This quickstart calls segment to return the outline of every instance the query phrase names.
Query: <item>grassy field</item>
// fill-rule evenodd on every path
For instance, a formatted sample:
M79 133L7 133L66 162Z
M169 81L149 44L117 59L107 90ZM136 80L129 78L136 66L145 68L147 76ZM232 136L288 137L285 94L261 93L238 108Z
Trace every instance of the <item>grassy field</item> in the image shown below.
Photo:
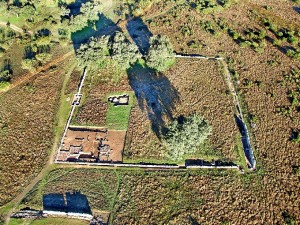
M74 59L73 63L70 68L67 72L63 81L62 86L60 98L60 103L58 112L56 117L55 136L60 138L63 133L66 123L67 119L68 121L69 114L71 110L71 102L73 98L74 97L70 94L66 94L65 91L67 87L66 87L70 78L70 77L73 73L75 68L76 68L77 63ZM70 99L68 102L67 99Z
M106 116L106 126L108 129L115 130L127 130L129 121L130 113L135 101L135 98L133 92L128 92L130 93L125 92L129 95L129 103L128 105L120 106L114 106L114 104L109 102L108 104L108 108ZM117 92L113 92L115 93L108 93L107 97L111 96L120 95L125 93Z
M25 198L21 203L22 207L30 206L36 209L42 209L42 200L44 194L55 193L60 193L62 194L67 192L80 191L82 194L87 196L90 205L92 209L101 210L109 210L111 206L111 202L114 197L118 182L118 174L112 170L88 170L74 169L69 169L57 169L50 172ZM82 181L82 177L86 178L84 182Z
M209 160L213 159L230 160L232 161L237 159L238 155L234 150L236 143L235 137L239 132L235 124L234 117L234 109L232 97L226 93L228 88L223 79L223 75L220 67L216 62L204 60L179 59L171 69L161 74L152 74L148 71L142 68L138 68L130 73L129 77L129 81L133 90L137 93L138 97L137 103L132 111L129 126L124 156L124 160L138 160L143 161L166 160L165 155L166 150L160 141L159 136L155 131L167 127L171 120L180 116L188 116L194 113L204 116L212 127L212 133L205 147L200 147L198 153L194 155Z
M163 33L171 37L176 52L191 53L198 53L208 55L220 55L225 57L228 62L240 96L244 106L244 114L249 123L249 127L253 136L254 155L261 166L264 178L262 182L264 186L263 191L258 191L264 195L264 204L271 206L267 212L255 222L261 225L265 222L283 224L293 221L297 224L300 220L298 207L299 201L299 175L294 171L300 166L299 151L299 145L292 141L292 131L299 127L299 113L293 108L287 94L293 91L296 84L292 82L286 87L284 75L288 73L299 64L298 60L287 55L287 48L298 49L299 37L297 33L299 29L299 16L292 1L258 1L254 1L240 1L228 8L217 13L200 13L196 10L191 10L185 4L174 7L162 1L153 5L144 17L153 34ZM294 30L297 42L287 35L281 36L276 29L270 30L264 22L264 18L271 18L273 28L277 26L279 31ZM242 151L233 139L232 151L242 163ZM244 46L244 39L253 42L253 38L257 40L255 46ZM286 115L277 111L282 107L291 109ZM249 203L254 207L258 206L252 197ZM252 186L248 191L257 194L257 189ZM218 106L223 106L223 101L217 98ZM221 132L216 132L221 135L225 134L229 131L225 129ZM263 40L254 35L260 33ZM246 222L254 225L254 220ZM234 140L236 135L230 135ZM243 198L249 198L242 194ZM217 198L216 194L210 193ZM294 201L298 203L289 204ZM211 104L207 107L211 109Z

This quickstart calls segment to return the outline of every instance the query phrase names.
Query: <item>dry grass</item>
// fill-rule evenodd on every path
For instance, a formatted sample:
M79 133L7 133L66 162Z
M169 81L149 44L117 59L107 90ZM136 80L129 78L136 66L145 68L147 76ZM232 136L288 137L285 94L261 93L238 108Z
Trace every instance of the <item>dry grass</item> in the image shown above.
M240 1L237 5L214 15L203 15L183 9L177 11L178 17L174 19L170 13L151 19L160 25L149 27L153 34L163 33L172 38L176 51L183 52L192 52L210 55L220 54L232 59L231 67L239 73L237 86L247 115L252 114L248 118L252 128L254 152L263 176L262 181L264 189L257 192L258 186L254 184L245 192L240 194L234 201L243 199L253 207L268 205L269 209L261 215L262 219L256 224L262 224L263 222L283 224L283 217L289 216L299 223L299 176L294 170L300 165L299 157L300 152L299 145L290 141L291 130L299 126L300 117L298 112L293 113L291 117L279 115L276 111L276 107L290 104L287 98L287 88L281 82L284 74L300 63L291 59L268 42L263 52L258 53L249 48L242 48L226 33L220 30L219 35L213 35L201 29L197 22L202 20L216 21L222 17L232 29L242 32L245 28L260 28L259 22L255 19L250 11L254 9L261 8L263 4L270 4L274 7L270 11L277 19L276 23L281 25L284 20L286 25L299 20L289 2L275 1L271 3L256 1ZM192 27L192 35L184 36L181 32L181 25ZM149 17L158 10L164 11L166 7L161 6L153 7L145 17ZM191 41L203 44L201 48L190 48L186 45ZM253 201L254 192L257 196L264 193L264 200ZM168 19L174 22L168 26L162 26L163 22ZM245 223L250 224L255 222L249 218ZM273 66L267 61L273 60L277 63ZM237 184L233 182L229 186L234 189ZM251 121L251 117L256 117L255 121ZM241 215L240 220L245 218ZM219 182L223 183L221 177ZM212 192L210 196L215 196ZM210 217L205 216L206 220Z
M68 63L63 63L58 66L45 72L41 72L27 82L5 93L0 95L0 108L1 128L0 132L1 172L1 192L0 201L1 205L8 201L14 196L41 170L52 147L54 132L55 118L59 100L59 95L65 73L68 69Z
M67 192L79 191L86 196L89 202L90 206L93 210L110 210L110 204L113 196L116 191L118 180L117 173L112 170L90 169L57 169L52 171L29 193L22 202L22 206L28 206L33 207L37 209L42 209L42 202L43 194L59 193L63 194Z
M204 116L212 126L213 134L209 139L212 147L217 154L222 153L223 157L231 160L235 160L237 156L234 150L236 137L239 131L235 125L233 102L232 97L226 93L227 88L223 78L221 67L217 62L204 60L197 60L181 59L168 71L163 76L166 81L167 85L161 85L162 90L157 92L154 97L158 99L157 102L161 102L162 111L170 111L171 117L176 118L181 115L186 116L195 113ZM165 155L165 149L161 145L159 140L152 131L151 121L147 117L147 110L139 109L137 105L132 112L129 128L127 144L125 155L130 159L140 158L141 159L162 159ZM166 113L162 113L162 117L165 127L169 121ZM160 85L160 79L156 82ZM157 100L152 100L154 103Z
M41 206L42 194L71 192L78 191L86 195L92 210L110 210L112 224L149 224L149 220L155 224L190 224L194 222L202 224L265 224L265 222L277 224L285 224L282 215L285 211L297 221L297 215L291 214L288 209L296 206L297 202L291 203L289 207L282 209L276 199L283 196L285 192L278 192L277 198L271 197L269 192L268 183L275 178L255 174L240 175L234 171L204 170L168 171L123 170L86 169L80 168L78 169L57 169L52 171L43 181L36 190L31 193L23 202L24 206ZM291 195L289 200L296 199ZM279 187L273 191L279 191Z
M290 217L296 224L300 222L299 174L296 170L300 164L300 151L299 144L290 141L291 130L299 127L299 112L295 112L289 117L277 114L276 107L289 104L287 97L287 87L282 86L283 74L299 64L268 42L263 51L258 53L249 48L242 48L225 32L218 29L219 35L213 35L201 28L200 21L205 20L215 23L220 18L224 19L232 29L241 32L247 28L262 28L250 10L254 9L271 17L279 24L299 23L299 17L289 1L242 1L228 9L211 15L199 14L184 7L175 8L167 1L158 1L146 13L145 18L153 20L149 28L153 34L164 34L169 36L177 52L201 53L207 55L222 55L231 59L230 66L238 73L237 86L245 111L250 123L255 156L258 162L258 170L256 174L237 175L231 172L206 172L202 171L178 172L148 172L132 171L122 172L122 181L114 211L116 211L114 224L147 224L151 223L166 224L190 224L194 221L203 224L285 224ZM233 121L231 97L225 94L226 89L220 75L219 67L212 62L198 63L180 60L165 76L180 95L180 100L172 109L172 115L176 116L196 111L204 114L211 123L215 132L211 140L212 145L220 150L228 158L236 157L232 151L236 138L236 129ZM1 134L2 157L8 157L8 146L12 155L0 164L5 168L2 181L6 181L2 187L6 194L2 201L9 199L25 179L28 174L32 174L32 162L16 161L11 165L11 159L18 159L20 146L27 144L26 154L32 152L31 160L38 159L37 153L45 156L45 151L51 143L42 142L40 128L29 140L37 140L48 145L34 146L24 137L29 134L26 129L27 123L30 128L39 117L35 116L33 121L28 119L29 115L39 115L44 112L34 108L28 112L22 106L27 93L21 90L14 90L17 94L9 92L1 97L5 103L1 110L1 119L8 122L10 118L22 119L10 123L6 134ZM129 140L126 151L128 158L148 158L161 159L164 150L156 136L151 130L151 124L146 114L137 105L133 110L129 128ZM59 179L59 182L50 182L44 187L47 193L77 188L87 194L92 205L97 208L103 206L111 209L111 205L97 192L99 187L94 184L101 176L115 179L111 173L95 171L87 173L79 171ZM112 82L113 71L105 70L84 88L91 101L103 99L108 92L132 90L125 76L118 85ZM46 122L38 120L42 126L46 135L50 135ZM183 28L192 30L191 34L183 35ZM267 12L262 8L265 4L273 7ZM44 97L49 92L42 91L40 99ZM276 61L275 66L267 62L271 60ZM189 46L190 41L196 43L195 47ZM81 186L87 182L86 188ZM33 98L39 98L36 93ZM20 174L17 179L14 174ZM47 81L48 86L53 83ZM14 173L7 173L13 169ZM13 112L13 118L9 115ZM255 121L249 119L255 117Z

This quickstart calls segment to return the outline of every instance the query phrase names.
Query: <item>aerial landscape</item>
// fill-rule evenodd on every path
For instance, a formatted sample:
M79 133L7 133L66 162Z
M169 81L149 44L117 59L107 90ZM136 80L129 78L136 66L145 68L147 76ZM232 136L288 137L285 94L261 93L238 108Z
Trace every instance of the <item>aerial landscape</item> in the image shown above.
M243 224L300 225L300 0L32 0L0 0L0 224L96 225L151 224L208 225Z

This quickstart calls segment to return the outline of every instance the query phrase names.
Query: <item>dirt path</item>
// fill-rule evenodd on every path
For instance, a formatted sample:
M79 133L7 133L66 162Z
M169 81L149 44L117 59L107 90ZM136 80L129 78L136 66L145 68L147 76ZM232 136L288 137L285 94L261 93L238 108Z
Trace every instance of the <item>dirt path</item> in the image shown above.
M11 84L9 88L2 91L0 91L0 94L14 88L19 85L27 81L31 78L35 76L37 74L44 70L46 70L50 68L52 66L64 60L69 57L73 54L73 51L71 51L58 58L43 66L39 68L35 71L32 73L30 72L17 79Z
M12 24L10 24L9 27L15 31L20 33L23 34L24 32L24 30L23 29ZM0 26L4 26L7 27L7 22L0 21ZM28 33L32 35L34 33L31 31L27 31Z

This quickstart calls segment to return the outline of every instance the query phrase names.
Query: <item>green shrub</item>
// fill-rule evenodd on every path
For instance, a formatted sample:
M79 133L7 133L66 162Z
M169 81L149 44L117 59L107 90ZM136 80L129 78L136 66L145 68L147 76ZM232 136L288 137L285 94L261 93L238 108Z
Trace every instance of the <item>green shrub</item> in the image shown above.
M129 41L124 34L120 32L116 32L116 33L113 38L110 45L110 54L113 60L114 60L118 63L121 68L127 69L132 65L139 59L143 56L141 54L139 51L137 46Z
M212 0L194 0L191 4L192 8L195 8L197 12L201 13L208 14L222 10L223 7L222 6L217 4L216 1ZM226 1L228 0L224 0Z
M108 46L109 36L103 36L98 38L93 38L95 37L90 38L89 42L85 44L82 44L76 53L77 53L77 58L80 66L86 66L93 63L97 62L99 63L104 60L108 55L109 57L109 48Z
M239 44L242 48L247 47L249 47L253 44L249 41L243 41L245 42L240 42Z
M0 82L5 82L10 81L11 77L11 75L12 75L10 70L4 70L0 72Z
M300 58L300 51L296 50L289 49L288 51L287 49L286 55L292 58L297 59L299 60Z
M187 155L195 154L201 151L200 147L208 137L211 134L212 130L210 126L206 120L201 116L195 114L184 118L180 118L171 122L167 130L162 139L163 144L167 147L167 157L174 161L182 160L186 154Z
M146 62L147 66L154 69L158 71L164 71L170 68L175 62L175 56L174 52L173 47L169 40L166 36L162 36L158 35L150 38L150 47L148 53L146 57Z
M48 53L38 53L40 54L36 54L35 57L36 59L42 63L45 63L51 60L52 56L52 54Z
M9 28L0 28L0 48L5 49L3 50L8 50L13 43L15 39L16 35L16 33L12 30Z
M219 0L219 3L223 6L221 7L228 8L232 5L238 1L236 0Z
M37 66L38 66L38 61L35 59L25 59L23 60L22 61L22 68L30 71L35 71Z
M213 22L209 21L201 21L200 23L200 27L206 31L207 32L213 34L211 35L216 35L220 33L217 32L217 28Z
M192 29L190 27L186 26L182 26L181 31L181 33L185 36L191 36L193 33Z

